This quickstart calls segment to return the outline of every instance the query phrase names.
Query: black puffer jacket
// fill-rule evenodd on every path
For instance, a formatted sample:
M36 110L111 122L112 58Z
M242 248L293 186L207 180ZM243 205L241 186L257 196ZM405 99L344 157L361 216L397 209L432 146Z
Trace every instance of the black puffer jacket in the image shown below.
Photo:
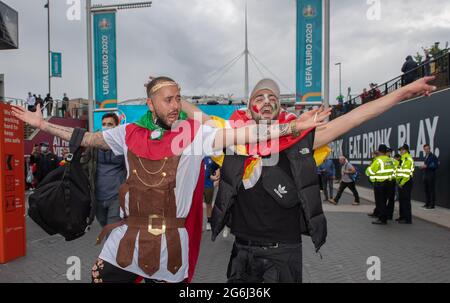
M317 175L317 169L313 154L314 132L312 132L302 140L285 151L290 164L292 173L297 191L298 200L301 205L301 212L302 227L299 232L312 238L316 251L325 243L327 234L327 223L322 209L322 205ZM241 156L226 156L221 169L221 178L218 193L216 198L211 220L212 230L212 240L214 241L225 225L231 226L231 208L235 202L239 187L242 186L242 178L244 171L244 163L247 157Z

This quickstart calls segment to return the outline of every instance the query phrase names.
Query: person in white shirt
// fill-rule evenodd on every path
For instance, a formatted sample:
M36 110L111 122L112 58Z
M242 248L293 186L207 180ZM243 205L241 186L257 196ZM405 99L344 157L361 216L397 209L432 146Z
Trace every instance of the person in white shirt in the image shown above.
M34 111L35 109L36 102L36 98L31 94L31 92L28 93L27 102L27 106L29 111Z

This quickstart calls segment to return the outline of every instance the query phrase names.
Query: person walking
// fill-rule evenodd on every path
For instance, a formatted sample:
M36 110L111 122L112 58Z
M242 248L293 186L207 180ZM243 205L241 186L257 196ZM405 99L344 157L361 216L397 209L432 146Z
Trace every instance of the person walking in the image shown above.
M349 163L346 157L340 155L339 160L341 167L341 180L339 188L336 197L329 200L330 203L336 205L338 204L344 190L348 187L352 192L354 196L354 201L351 205L360 205L360 201L359 194L356 188L356 180L357 170L353 165Z

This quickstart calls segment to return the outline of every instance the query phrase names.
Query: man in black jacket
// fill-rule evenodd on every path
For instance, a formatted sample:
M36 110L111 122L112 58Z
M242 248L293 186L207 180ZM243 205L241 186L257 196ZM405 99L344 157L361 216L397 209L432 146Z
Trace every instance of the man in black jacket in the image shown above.
M431 149L429 144L425 144L423 147L425 154L425 159L424 164L421 168L423 172L423 181L425 189L426 197L426 203L422 208L429 209L435 209L436 191L435 193L436 170L438 169L439 163L438 159L432 152L431 154Z
M51 171L52 171L58 167L59 160L58 157L49 150L49 142L40 142L40 153L34 157L33 161L37 164L36 176L38 185Z
M252 165L245 166L246 156L226 156L223 165L223 174L212 219L214 239L220 227L221 207L232 200L233 204L227 211L230 217L228 224L235 239L228 268L227 277L229 282L302 282L302 256L301 233L308 233L305 224L305 209L307 217L311 218L308 207L315 208L316 212L313 216L317 224L313 227L322 231L318 234L317 249L325 242L326 232L326 221L322 211L318 180L314 174L316 169L312 156L313 152L312 137L294 144L277 155L278 159L275 165L265 165L270 161L264 157L260 158ZM248 114L257 122L277 120L289 120L289 114L281 111L279 86L271 79L264 79L257 84L251 95ZM299 190L295 180L299 180L299 169L303 169L307 175L311 176L307 190ZM243 172L236 176L234 172L234 181L243 180L234 184L229 183L229 170ZM309 205L299 203L298 197L302 194L306 195ZM234 193L230 200L226 194Z
M355 127L383 113L401 101L417 95L428 94L437 88L426 84L434 78L429 77L417 81L377 100L363 105L315 130L294 135L304 138L294 143L278 154L280 160L273 166L263 166L264 157L260 158L258 163L246 156L226 154L223 161L220 184L212 216L212 240L214 241L226 224L236 237L227 272L228 282L302 282L302 257L301 234L310 236L317 252L325 242L327 233L326 219L323 213L318 182L316 175L316 165L313 155L313 150L326 145ZM246 113L248 120L265 121L280 120L279 98L280 92L275 82L265 79L257 84L251 95ZM209 117L203 117L203 122L207 121Z
M403 81L403 86L411 83L416 80L417 76L417 69L418 65L411 56L407 56L401 70L404 74L402 77Z

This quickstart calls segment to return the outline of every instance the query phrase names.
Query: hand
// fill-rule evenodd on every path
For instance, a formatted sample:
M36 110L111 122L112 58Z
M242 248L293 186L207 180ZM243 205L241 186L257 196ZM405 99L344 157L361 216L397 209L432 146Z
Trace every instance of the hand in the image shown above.
M325 110L323 105L318 109L312 110L302 114L301 116L297 118L296 123L297 121L297 129L298 131L307 130L311 128L316 128L320 126L324 125L327 123L326 119L330 116L331 112L331 108L329 108Z
M429 96L431 92L435 91L438 87L428 84L428 82L435 80L435 76L428 76L415 81L408 85L404 87L406 96L405 95L405 99L409 99L414 97L425 96Z
M35 112L31 112L24 108L17 106L12 105L12 115L33 127L41 129L44 121L41 110L40 105L41 104L38 104Z

